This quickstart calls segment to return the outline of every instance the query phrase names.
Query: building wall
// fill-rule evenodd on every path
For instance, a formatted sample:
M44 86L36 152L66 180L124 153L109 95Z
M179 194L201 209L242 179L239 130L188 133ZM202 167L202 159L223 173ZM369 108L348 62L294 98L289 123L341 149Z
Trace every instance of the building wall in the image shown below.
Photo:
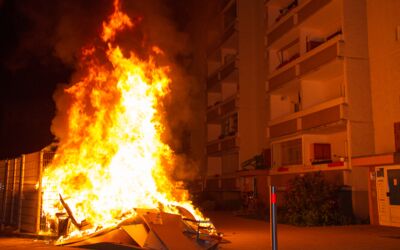
M352 206L354 215L358 218L362 220L367 220L369 216L368 197L368 185L369 173L368 168L352 168L352 170L348 172L344 172L344 184L352 187Z
M207 190L214 189L219 192L239 192L241 180L238 174L241 169L241 163L260 154L267 144L265 137L266 111L265 87L264 32L264 15L263 10L264 0L238 0L220 1L210 0L205 2L208 11L206 20L202 23L206 29L207 41L199 36L194 35L200 43L207 45L207 51L202 60L206 65L206 72L203 72L204 90L206 99L204 106L206 111L204 124L206 132L205 141L205 156L207 165L205 186ZM198 57L203 55L197 54Z
M370 72L373 116L375 133L375 150L376 154L387 153L395 151L393 122L400 122L400 1L396 0L367 0L368 22L368 36L370 63Z
M340 174L344 180L343 184L351 187L353 213L361 219L366 219L368 215L368 171L363 169L354 169L351 165L351 158L371 154L375 152L373 115L371 100L370 68L368 51L367 0L299 1L298 7L292 9L280 19L276 20L276 15L280 15L274 8L281 9L287 6L280 1L267 1L266 8L268 17L266 49L269 63L268 88L270 109L269 136L275 150L279 148L280 141L302 137L302 162L284 165L276 159L281 157L282 152L274 152L272 157L275 164L271 170L271 182L282 180L282 173L293 175L314 171L324 171L326 176ZM332 152L330 160L336 164L343 164L340 171L332 172L330 168L312 160L312 143L330 143ZM292 149L283 154L293 156ZM275 56L280 53L281 65ZM318 45L314 48L313 43Z
M192 7L193 9L192 13L195 15L192 20L187 29L190 33L191 42L193 47L192 54L192 61L190 69L190 73L194 78L193 82L194 86L192 91L196 96L196 98L192 98L192 106L195 114L193 115L189 125L191 132L191 156L195 161L194 167L198 177L200 179L204 177L206 164L207 165L204 148L207 139L206 136L206 131L204 127L205 107L206 98L204 90L203 81L207 73L206 50L207 48L203 38L207 37L207 33L206 26L204 25L207 19L207 4L203 1L193 1ZM195 10L202 10L200 11L193 11Z

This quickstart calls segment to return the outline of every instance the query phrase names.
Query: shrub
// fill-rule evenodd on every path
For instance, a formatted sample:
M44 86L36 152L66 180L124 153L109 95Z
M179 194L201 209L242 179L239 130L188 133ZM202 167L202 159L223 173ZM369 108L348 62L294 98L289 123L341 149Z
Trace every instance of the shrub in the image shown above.
M350 220L339 212L338 197L339 186L333 185L326 181L320 172L316 173L305 174L304 176L298 176L289 181L285 194L284 206L281 210L282 213L280 217L283 222L296 225L308 226L327 225L334 225L347 224Z

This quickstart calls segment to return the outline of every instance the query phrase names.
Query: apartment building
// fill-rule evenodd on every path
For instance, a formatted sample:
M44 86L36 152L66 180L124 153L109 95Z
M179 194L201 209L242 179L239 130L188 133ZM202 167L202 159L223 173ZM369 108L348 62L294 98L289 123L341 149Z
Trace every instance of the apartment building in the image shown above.
M227 200L236 199L240 190L253 189L255 184L266 188L267 170L253 171L250 178L246 177L247 171L243 176L238 175L241 163L261 153L266 144L265 137L265 127L266 111L264 86L265 78L264 43L263 0L225 0L223 1L208 1L209 19L207 23L207 49L206 112L206 127L207 141L205 149L207 169L205 179L205 189L216 195L218 199ZM263 180L256 183L255 176L259 176Z
M266 30L267 68L268 74L266 87L269 116L267 127L267 137L272 150L272 167L270 171L271 183L278 186L282 186L295 175L312 171L322 171L327 178L338 185L351 187L353 213L362 218L368 218L368 200L367 171L361 168L353 168L351 158L358 156L372 154L374 150L373 121L371 104L370 77L368 54L368 42L366 0L320 0L316 1L302 0L270 0L265 3L267 25Z
M228 200L234 191L245 193L249 191L258 193L260 199L267 203L267 187L271 184L284 188L288 180L299 174L321 170L329 180L344 187L352 194L351 206L355 214L362 218L368 218L368 168L352 168L352 157L374 154L374 134L371 101L366 0L290 0L236 1L209 1L213 10L207 27L208 41L206 91L207 95L206 128L207 139L206 148L206 170L205 190L218 192ZM261 152L271 155L268 169L245 168L242 163Z

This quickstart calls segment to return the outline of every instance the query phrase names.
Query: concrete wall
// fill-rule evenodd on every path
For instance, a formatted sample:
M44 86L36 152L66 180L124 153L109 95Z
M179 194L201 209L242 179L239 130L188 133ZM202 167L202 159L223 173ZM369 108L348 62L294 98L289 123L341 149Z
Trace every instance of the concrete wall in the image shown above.
M352 187L352 199L353 213L358 219L365 220L369 217L368 196L368 186L369 172L368 168L354 168L349 172L345 172L344 177L344 184Z
M395 148L394 143L394 134L393 123L400 121L400 1L396 0L367 0L368 22L368 34L370 65L371 87L373 116L375 132L375 150L376 154L393 152Z
M324 81L302 81L302 108L305 109L324 102L337 98L341 96L341 90L343 79L342 75L333 79L328 80Z
M265 139L265 128L266 124L265 120L266 114L265 91L265 73L266 65L264 59L264 22L263 11L264 1L260 0L249 1L247 0L237 0L239 24L239 91L240 95L239 104L239 118L238 123L240 143L239 163L247 160L257 154L259 154L266 144Z

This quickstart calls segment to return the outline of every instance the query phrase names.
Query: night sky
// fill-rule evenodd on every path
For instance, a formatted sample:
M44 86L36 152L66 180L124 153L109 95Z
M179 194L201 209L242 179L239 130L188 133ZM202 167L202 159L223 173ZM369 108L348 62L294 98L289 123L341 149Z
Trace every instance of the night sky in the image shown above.
M54 137L50 131L51 122L55 114L55 104L52 97L57 85L69 83L74 72L77 59L80 48L96 37L102 21L112 10L112 0L0 0L0 94L0 159L17 156L24 153L35 152L46 146L53 141ZM187 22L189 1L166 1L150 1L150 2L164 5L168 10L168 15L172 18L178 29L184 30Z

